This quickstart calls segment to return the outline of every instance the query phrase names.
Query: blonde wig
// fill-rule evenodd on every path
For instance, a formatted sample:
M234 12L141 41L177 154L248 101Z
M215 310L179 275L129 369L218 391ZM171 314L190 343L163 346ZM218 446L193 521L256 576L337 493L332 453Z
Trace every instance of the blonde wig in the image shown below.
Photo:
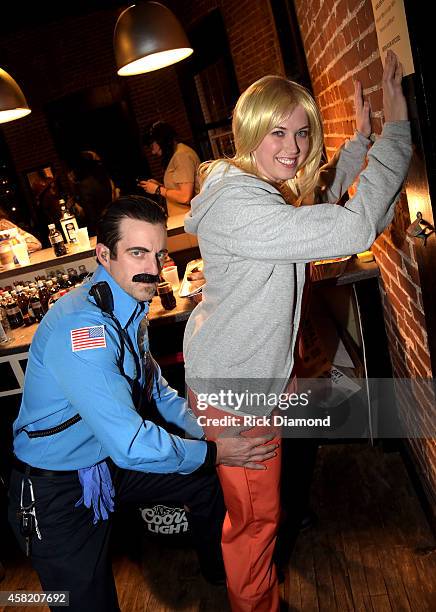
M318 174L323 146L323 133L321 117L315 102L308 90L296 83L280 76L269 75L257 80L240 96L233 113L232 127L235 145L235 154L232 158L216 160L202 164L199 170L201 183L219 162L225 161L238 167L244 171L266 180L260 173L255 162L254 152L268 133L290 115L297 105L302 105L308 117L310 146L307 158L298 170L296 177L279 186L285 191L291 191L295 203L299 204L304 198L313 194L318 180Z

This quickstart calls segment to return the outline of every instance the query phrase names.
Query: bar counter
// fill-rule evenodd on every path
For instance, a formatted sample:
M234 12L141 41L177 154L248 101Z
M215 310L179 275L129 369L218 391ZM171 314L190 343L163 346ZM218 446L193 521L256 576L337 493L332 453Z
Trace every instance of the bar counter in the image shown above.
M379 276L379 268L375 262L361 263L356 257L344 262L313 266L312 281L315 285L327 285L340 286L350 284ZM176 301L176 308L169 311L163 309L159 299L156 295L151 302L149 314L150 327L156 327L186 321L196 304L191 298L180 298L175 291ZM27 352L37 327L37 323L28 327L22 327L8 332L13 341L0 346L0 357L10 354ZM69 261L75 261L76 255L81 258L88 253L92 254L93 250L68 254L61 258L55 258L56 262L62 259ZM26 267L32 269L33 263ZM44 253L40 250L39 254Z
M11 269L5 269L0 265L0 285L6 285L14 279L25 277L34 276L39 271L49 269L56 269L71 263L94 258L94 250L96 242L96 237L90 237L90 248L83 249L79 245L67 244L68 254L56 258L52 247L40 250L30 254L30 264L22 266L18 265Z

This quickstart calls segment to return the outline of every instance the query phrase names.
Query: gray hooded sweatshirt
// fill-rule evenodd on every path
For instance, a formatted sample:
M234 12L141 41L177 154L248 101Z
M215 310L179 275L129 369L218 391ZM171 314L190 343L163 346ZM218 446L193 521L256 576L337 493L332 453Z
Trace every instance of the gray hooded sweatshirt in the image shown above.
M409 121L385 123L382 134L368 152L368 166L361 172L356 195L343 206L324 204L296 207L287 204L274 186L225 162L219 164L207 178L200 193L191 201L191 210L185 218L185 232L197 235L204 264L205 283L202 302L194 309L187 323L183 348L188 386L216 407L231 412L267 416L278 403L277 399L285 388L292 371L294 348L299 326L306 262L351 255L368 249L391 221L411 157L411 139ZM335 169L327 171L329 186L323 190L323 201L336 203L362 168L369 141L361 135L357 135L342 148Z

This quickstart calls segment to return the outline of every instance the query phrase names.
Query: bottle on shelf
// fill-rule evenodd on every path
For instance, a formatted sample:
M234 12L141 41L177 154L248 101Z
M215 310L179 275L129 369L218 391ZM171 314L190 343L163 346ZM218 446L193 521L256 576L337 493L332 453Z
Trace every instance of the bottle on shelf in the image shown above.
M65 238L66 242L74 243L74 244L78 243L77 235L78 225L75 217L72 213L68 211L66 207L65 200L61 199L60 198L59 202L61 210L61 214L60 221Z
M7 343L9 339L4 328L3 327L1 319L0 320L0 344L2 344Z
M24 321L22 313L18 305L16 300L9 294L6 304L6 313L9 324L12 329L16 329L24 325Z
M79 283L79 277L76 269L74 268L68 268L67 271L68 275L73 287L77 284Z
M49 234L49 240L53 248L55 255L59 257L67 254L66 246L61 233L57 230L55 224L48 224Z
M39 298L37 288L32 289L29 300L29 315L31 310L31 312L35 321L40 322L44 315L42 305Z
M5 342L9 341L8 331L10 330L10 326L6 313L6 302L5 293L1 291L0 300L0 324L4 334L5 334L6 338Z
M50 294L47 286L48 282L48 280L45 284L42 280L39 280L37 284L38 284L38 294L42 309L44 314L48 311L48 301L50 297Z
M163 268L176 265L170 254L168 253L162 266L162 268Z
M46 283L46 287L49 295L49 299L55 292L56 294L56 286L55 288L53 280L47 280Z
M63 283L60 283L61 288L69 290L73 288L74 286L68 274L63 274L61 278L62 282Z
M25 288L20 285L17 285L16 290L12 290L11 293L12 298L16 301L19 308L22 314L23 318L23 322L25 326L29 326L35 322L31 311L29 311L29 294L28 287Z

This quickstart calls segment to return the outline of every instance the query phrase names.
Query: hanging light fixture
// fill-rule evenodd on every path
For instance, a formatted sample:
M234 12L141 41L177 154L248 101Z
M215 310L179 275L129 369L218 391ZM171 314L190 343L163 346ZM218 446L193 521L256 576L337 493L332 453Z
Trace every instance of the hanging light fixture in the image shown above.
M16 81L4 70L0 68L0 123L3 123L15 120L28 115L31 111L27 103L23 93Z
M168 66L184 59L194 52L181 25L172 12L162 4L150 1L131 6L121 13L116 24L114 34L114 48L118 75L126 76L150 72Z

